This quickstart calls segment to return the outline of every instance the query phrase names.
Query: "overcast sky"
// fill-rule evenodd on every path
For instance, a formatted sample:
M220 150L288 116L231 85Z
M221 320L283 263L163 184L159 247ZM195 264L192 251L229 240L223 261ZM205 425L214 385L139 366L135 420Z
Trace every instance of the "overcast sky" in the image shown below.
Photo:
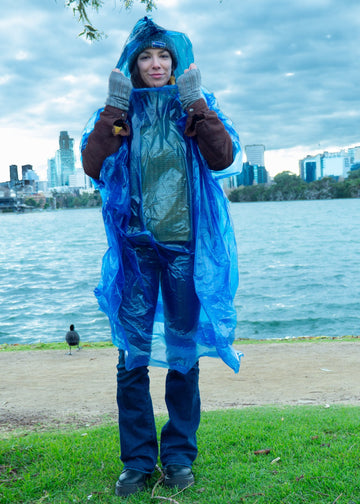
M196 63L201 71L203 84L216 95L221 108L233 121L243 144L264 144L266 149L265 165L272 175L285 169L298 173L298 160L309 154L360 145L360 71L360 1L354 0L158 0L156 9L150 15L156 23L173 30L186 32L192 41ZM119 0L104 0L104 8L90 16L95 26L107 34L107 38L91 44L78 36L81 28L69 9L64 8L64 0L1 0L0 13L0 181L9 180L9 164L31 164L40 176L45 178L47 161L57 152L59 132L65 129L74 140L79 165L78 147L82 129L93 112L104 104L107 95L108 75L117 62L127 36L138 19L146 15L145 7L137 0L130 12L120 8Z

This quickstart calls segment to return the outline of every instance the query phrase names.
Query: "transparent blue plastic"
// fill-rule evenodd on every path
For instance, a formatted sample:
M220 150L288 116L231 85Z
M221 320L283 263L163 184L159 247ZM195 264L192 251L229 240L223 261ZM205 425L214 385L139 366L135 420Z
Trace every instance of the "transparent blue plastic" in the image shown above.
M109 317L114 345L126 351L126 368L136 367L139 363L172 368L185 374L201 356L219 357L237 373L239 369L241 355L232 346L236 324L236 313L233 303L238 284L237 250L228 201L217 179L240 172L242 154L239 139L230 121L220 111L213 95L203 89L204 96L210 109L215 110L232 138L234 154L234 163L220 173L211 171L198 149L196 139L187 137L183 134L187 117L181 108L177 89L175 85L159 88L133 89L130 100L129 118L132 130L145 128L149 117L155 118L157 126L164 132L171 130L174 119L167 113L167 109L177 110L176 127L181 133L176 150L184 153L187 164L191 203L193 238L190 251L188 243L184 249L194 256L194 281L196 293L201 303L199 323L196 330L192 335L193 344L189 348L165 332L162 294L160 289L151 338L142 331L141 323L136 329L140 341L147 341L146 357L139 342L138 351L132 340L131 345L119 319L119 313L124 285L123 245L130 240L155 248L160 247L167 250L167 255L176 254L184 247L181 243L165 242L158 243L152 232L144 228L133 230L129 225L131 214L130 176L140 179L142 167L135 134L124 140L119 150L104 161L99 180L94 180L95 187L99 189L103 203L103 216L109 247L103 259L101 279L95 291L100 307ZM176 38L178 69L187 68L192 61L191 43L184 34L165 33ZM130 37L118 64L119 68L126 73L126 63L130 52L136 49L136 34L146 21L142 20ZM166 149L172 150L170 145L155 133L148 147L149 157L158 152L161 144L161 155L166 155ZM86 147L88 137L101 113L101 108L91 119L85 129L81 144L81 151ZM133 298L133 306L144 306L144 299Z

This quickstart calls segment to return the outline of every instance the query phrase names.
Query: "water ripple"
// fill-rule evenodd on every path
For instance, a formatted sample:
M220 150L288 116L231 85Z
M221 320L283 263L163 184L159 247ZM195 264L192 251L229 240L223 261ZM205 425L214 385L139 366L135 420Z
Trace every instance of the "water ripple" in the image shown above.
M238 317L236 337L247 338L282 338L300 336L359 334L360 322L359 308L360 290L360 219L352 218L360 213L360 199L346 200L230 204L238 245L240 285L235 300ZM0 343L13 343L47 341L63 341L69 325L74 323L83 340L96 341L111 339L108 319L99 309L92 291L99 280L102 256L107 248L101 213L98 209L66 210L19 215L0 214L2 245L0 252Z

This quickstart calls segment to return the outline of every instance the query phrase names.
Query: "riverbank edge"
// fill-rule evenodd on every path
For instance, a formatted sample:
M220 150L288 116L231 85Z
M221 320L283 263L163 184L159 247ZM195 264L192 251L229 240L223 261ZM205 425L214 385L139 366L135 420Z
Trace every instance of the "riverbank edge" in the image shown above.
M282 343L295 344L301 342L321 342L346 341L354 341L360 339L360 335L346 335L342 336L309 336L297 337L275 338L253 339L236 339L232 345L237 346L260 344L273 344ZM61 350L68 347L65 341L63 342L47 342L47 343L39 341L38 343L31 343L27 344L13 343L9 344L5 343L0 344L0 352L27 351L56 350ZM99 349L112 347L113 343L109 340L105 341L91 342L86 341L80 343L81 347L86 348Z

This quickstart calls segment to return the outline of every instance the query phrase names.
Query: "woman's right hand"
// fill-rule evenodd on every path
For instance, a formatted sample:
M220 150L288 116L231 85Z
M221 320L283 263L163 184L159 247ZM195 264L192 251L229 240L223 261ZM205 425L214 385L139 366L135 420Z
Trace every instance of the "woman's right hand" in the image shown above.
M128 78L116 68L111 73L109 79L108 96L106 101L106 105L110 105L125 111L127 111L129 107L129 100L132 89L132 84L129 78Z

